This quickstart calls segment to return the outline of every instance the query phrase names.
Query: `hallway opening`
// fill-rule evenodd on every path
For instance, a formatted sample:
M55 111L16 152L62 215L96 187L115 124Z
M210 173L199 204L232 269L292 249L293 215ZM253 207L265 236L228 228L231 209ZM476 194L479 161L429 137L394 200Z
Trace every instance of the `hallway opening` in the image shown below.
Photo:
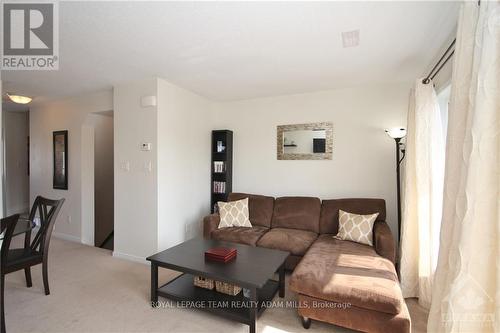
M29 174L30 170L29 165L29 109L17 111L3 111L3 123L4 161L4 198L5 216L16 214L26 215L29 211Z
M114 246L114 170L113 119L113 111L104 111L106 112L93 113L89 115L89 124L92 125L94 133L94 161L93 165L94 171L94 246L103 248L113 250Z

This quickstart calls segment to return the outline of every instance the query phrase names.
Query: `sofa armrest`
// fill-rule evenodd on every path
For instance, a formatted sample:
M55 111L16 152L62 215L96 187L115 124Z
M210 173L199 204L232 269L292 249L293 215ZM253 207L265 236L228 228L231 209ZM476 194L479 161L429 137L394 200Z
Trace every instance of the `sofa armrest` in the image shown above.
M216 230L218 227L220 220L220 218L218 214L212 214L205 217L204 216L203 223L203 234L205 239L210 239L212 231Z
M385 222L381 221L377 221L374 225L374 236L373 234L374 242L374 246L377 253L381 256L388 259L395 264L396 256L396 250L395 241L390 229L389 225Z

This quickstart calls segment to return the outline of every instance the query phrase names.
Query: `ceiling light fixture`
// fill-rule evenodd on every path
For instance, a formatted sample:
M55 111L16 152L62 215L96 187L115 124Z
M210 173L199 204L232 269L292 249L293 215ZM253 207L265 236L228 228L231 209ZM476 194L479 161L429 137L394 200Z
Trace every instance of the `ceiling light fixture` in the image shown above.
M19 104L27 104L31 102L33 98L29 97L20 95L15 95L8 93L7 94L7 95L12 102Z
M342 32L342 37L343 47L346 48L351 47L355 47L359 45L359 30L353 30L355 31L350 31Z
M405 137L407 133L406 129L402 127L394 127L396 128L387 129L384 131L388 134L387 135L394 139L400 139Z

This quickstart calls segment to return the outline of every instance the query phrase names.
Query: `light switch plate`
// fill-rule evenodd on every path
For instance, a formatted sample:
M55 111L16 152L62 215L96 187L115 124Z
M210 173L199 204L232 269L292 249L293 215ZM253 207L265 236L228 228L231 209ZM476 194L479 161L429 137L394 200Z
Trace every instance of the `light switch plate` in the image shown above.
M128 162L125 162L121 163L121 170L125 171L126 172L130 171L130 163Z
M141 150L144 151L151 151L152 148L152 144L150 143L141 143Z
M156 106L157 104L157 100L156 96L152 95L153 96L142 96L141 99L141 106L144 107L149 107Z

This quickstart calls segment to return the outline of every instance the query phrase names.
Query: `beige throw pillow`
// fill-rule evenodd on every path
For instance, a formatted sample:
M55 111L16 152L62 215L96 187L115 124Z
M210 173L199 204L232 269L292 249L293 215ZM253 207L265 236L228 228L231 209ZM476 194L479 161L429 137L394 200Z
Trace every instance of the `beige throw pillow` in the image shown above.
M249 218L248 198L246 198L241 200L229 202L218 202L219 213L220 217L220 222L218 228L237 227L252 227Z
M379 213L367 215L361 215L350 213L340 210L339 211L339 232L334 238L342 240L346 240L368 245L373 246L373 227L377 217L378 217Z

